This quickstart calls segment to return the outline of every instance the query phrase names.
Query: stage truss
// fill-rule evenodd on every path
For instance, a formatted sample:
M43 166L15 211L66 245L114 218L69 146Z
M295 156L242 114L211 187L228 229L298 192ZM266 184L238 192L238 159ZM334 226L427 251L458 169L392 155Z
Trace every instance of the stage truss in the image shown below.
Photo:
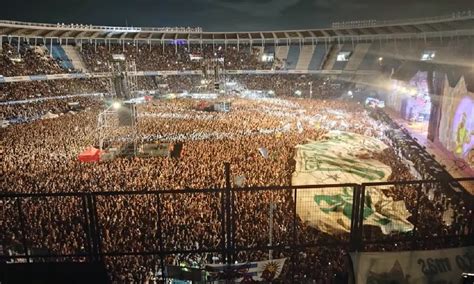
M137 125L138 121L138 114L136 104L133 99L136 99L136 91L138 88L138 80L136 75L136 65L134 61L128 63L124 60L115 60L114 56L112 72L113 76L110 80L110 89L111 99L110 104L98 115L97 120L98 145L100 150L110 150L123 155L134 156L137 154L137 147L139 138ZM128 123L121 123L121 116L127 119Z

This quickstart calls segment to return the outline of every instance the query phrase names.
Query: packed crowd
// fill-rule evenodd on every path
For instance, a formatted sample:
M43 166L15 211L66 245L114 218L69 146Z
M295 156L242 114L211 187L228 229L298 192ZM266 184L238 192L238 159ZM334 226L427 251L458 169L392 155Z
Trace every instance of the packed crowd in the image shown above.
M80 104L76 108L82 109L87 108L97 108L103 104L100 99L101 95L109 92L109 86L108 81L101 79L76 79L74 80L63 80L41 81L6 83L0 84L0 121L7 121L14 123L30 121L38 119L48 114L58 115L77 110L70 105L75 105Z
M97 210L102 249L106 254L119 251L136 252L165 250L205 250L222 249L221 197L217 189L225 186L224 162L231 163L232 184L239 187L291 185L291 176L294 170L294 147L308 139L320 140L329 129L345 130L382 139L385 125L374 121L360 105L340 100L314 100L298 98L251 100L233 97L231 113L206 113L195 110L195 101L186 99L172 100L156 100L140 106L138 127L141 141L182 142L183 149L179 158L161 157L145 158L119 158L112 161L88 164L77 162L77 155L88 146L96 144L97 132L96 128L98 109L93 108L74 114L67 114L58 118L11 126L2 132L2 170L1 191L29 193L132 191L151 191L167 189L196 189L197 193L159 194L97 196ZM294 201L291 190L260 190L235 192L235 239L237 247L258 248L269 243L269 205L276 204L273 213L273 245L291 245L293 240L293 225L295 221L298 244L319 244L316 248L305 249L295 256L284 250L273 251L273 258L292 257L297 264L290 273L290 261L285 265L282 280L294 278L299 282L333 279L334 274L345 270L344 255L346 247L327 244L348 241L348 235L330 235L323 233L293 217ZM67 197L29 198L22 200L23 214L26 218L27 244L32 249L46 249L55 254L85 253L87 246L81 197ZM466 206L461 201L449 198L441 191L418 198L412 186L384 190L396 200L404 200L407 208L417 218L418 234L424 237L436 236L458 233L464 229L445 223L443 213L448 206L453 208L455 220L462 224L466 222ZM114 282L145 282L154 276L161 267L158 256L106 257L106 263ZM4 198L2 202L5 219L1 224L3 250L21 251L22 236L17 208L14 199ZM414 179L404 162L389 148L378 158L393 169L390 180ZM220 257L219 253L175 254L166 256L165 264L179 264L183 262L190 266L200 266ZM268 259L268 250L250 249L238 253L237 261L253 261ZM278 77L264 77L257 79L263 85L254 85L260 89L271 88L279 93ZM384 237L378 229L370 229L371 238ZM169 76L167 84L174 86L177 77ZM217 192L201 193L198 189L214 188ZM253 86L250 78L242 78L248 86ZM268 150L268 157L261 155L260 148ZM150 84L161 84L152 78ZM296 126L300 122L303 132ZM315 117L325 117L316 122ZM315 87L315 99L319 95ZM420 210L424 214L414 214ZM423 246L429 248L427 241Z
M156 71L161 70L174 71L197 70L212 74L215 68L231 70L262 70L279 69L282 64L276 57L274 62L263 62L261 58L263 54L263 49L245 44L235 45L215 45L205 44L201 45L154 44L150 45L146 44L128 42L123 44L95 44L85 43L77 47L89 72L109 72L113 70L113 63L112 54L123 54L128 63L134 62L138 71ZM74 72L77 70L68 68L70 60L57 56L53 58L48 46L40 45L31 45L26 42L3 42L0 52L0 76L6 77L45 74L56 74ZM68 64L63 64L62 60L69 60Z
M70 112L74 113L86 109L100 109L104 104L101 96L87 96L83 97L77 97L62 99L53 99L34 101L26 103L16 104L0 104L0 114L1 112L0 120L7 122L10 124L25 123L40 119L59 116Z
M80 96L101 93L108 93L110 89L110 81L104 78L88 79L58 80L6 83L0 84L0 119L12 121L29 121L40 117L48 113L61 114L68 110L67 103L80 102L83 107L92 107L98 105L95 99L88 99ZM347 87L344 83L338 82L324 77L305 75L257 75L253 76L245 75L227 76L226 81L232 87L227 87L227 91L237 94L249 90L273 91L272 96L279 96L292 95L296 97L310 97L310 87L315 98L321 99L334 97ZM213 80L206 80L201 75L178 76L144 76L136 77L134 91L150 91L157 95L206 92L213 93L219 92L214 89ZM7 104L11 101L25 100L27 101L19 104ZM57 97L65 97L60 99Z
M253 90L264 90L273 91L275 96L284 96L288 95L292 96L309 98L309 97L321 99L340 97L350 84L342 81L332 79L328 77L308 74L300 75L292 74L294 75L239 75L229 76L227 79L228 82L236 82L242 85L244 89Z
M235 94L243 93L248 90L273 92L272 96L281 97L279 96L311 97L321 99L338 97L342 96L344 91L349 89L350 83L332 79L328 77L315 75L228 75L222 80L226 82L226 86L219 87ZM218 92L214 87L214 79L207 79L200 75L169 75L167 76L150 76L138 77L138 82L139 90L157 90L159 94L190 92L209 92L213 93Z
M94 78L94 79L53 80L45 81L14 82L10 83L4 83L0 84L0 102L14 101L19 100L37 99L81 94L102 93L109 91L109 83L107 79Z
M219 66L226 69L233 70L248 70L271 69L274 64L261 62L260 58L261 56L260 51L247 45L240 45L238 49L236 45L227 45L226 47L219 45L195 45L155 44L151 45L145 44L140 44L126 43L124 44L113 44L109 45L101 44L83 44L82 49L82 56L88 68L91 72L108 72L112 70L112 54L121 54L125 55L127 62L135 62L138 71L145 71L168 70L174 71L195 70L201 70L207 66L213 71L213 66Z
M66 70L62 68L59 62L50 56L48 49L41 45L39 46L32 46L22 42L18 50L18 45L14 45L4 42L2 45L2 49L0 53L0 75L4 77L46 74L68 73L73 70Z

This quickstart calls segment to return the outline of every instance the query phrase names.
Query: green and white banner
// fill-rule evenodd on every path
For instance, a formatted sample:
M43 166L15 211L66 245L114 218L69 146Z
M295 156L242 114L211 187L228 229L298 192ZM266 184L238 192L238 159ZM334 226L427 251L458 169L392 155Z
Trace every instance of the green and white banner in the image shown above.
M449 283L453 284L462 283L461 273L474 271L474 247L463 247L451 249L423 251L390 252L364 253L351 253L356 283L378 284L389 283L414 283Z
M374 181L386 181L391 173L391 168L372 157L374 153L379 153L388 147L382 142L374 138L348 132L330 131L322 141L311 141L307 144L297 146L296 159L296 167L292 177L292 185L334 184L339 183L360 183ZM349 232L351 220L353 195L352 188L337 188L305 189L298 190L297 197L297 213L303 221L324 232L331 234L339 234ZM364 225L379 226L384 234L389 234L394 231L401 232L411 231L414 227L407 219L410 215L403 201L395 201L390 197L386 196L381 188L371 188L366 190L364 213Z

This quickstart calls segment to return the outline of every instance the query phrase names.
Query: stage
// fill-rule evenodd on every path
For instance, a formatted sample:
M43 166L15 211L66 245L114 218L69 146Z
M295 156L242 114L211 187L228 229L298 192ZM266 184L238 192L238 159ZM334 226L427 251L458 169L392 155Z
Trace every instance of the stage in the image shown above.
M465 161L458 158L451 152L446 149L440 142L433 142L427 139L428 129L428 121L424 122L411 122L402 118L400 114L389 108L385 108L385 112L398 124L409 131L410 135L417 140L419 144L426 147L427 152L435 157L436 161L445 166L446 170L455 178L472 177L474 176L474 169L470 168L468 164ZM474 183L463 182L462 185L472 194L474 194ZM444 135L441 132L440 135Z

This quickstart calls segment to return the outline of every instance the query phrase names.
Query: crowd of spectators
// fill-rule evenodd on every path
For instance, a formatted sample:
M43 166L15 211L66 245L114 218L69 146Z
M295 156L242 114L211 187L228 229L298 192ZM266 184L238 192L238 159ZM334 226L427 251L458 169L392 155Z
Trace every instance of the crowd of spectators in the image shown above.
M4 102L22 100L47 98L61 96L97 93L104 93L109 91L109 83L107 79L94 78L92 79L73 79L57 80L39 81L17 82L6 83L0 84L0 102Z
M135 62L138 71L148 71L167 70L171 71L202 70L206 68L213 72L215 65L229 70L248 70L271 69L274 64L260 61L261 51L248 45L240 45L238 49L236 45L211 45L207 44L199 45L152 44L126 43L122 44L83 44L81 54L90 72L108 72L113 71L112 54L124 54L127 62Z
M310 139L319 140L331 129L345 130L383 139L384 124L374 121L360 104L338 100L327 100L328 96L336 91L319 94L319 85L325 85L324 80L313 86L314 97L323 99L294 98L253 100L231 97L232 111L227 113L197 111L193 99L155 100L139 106L138 136L144 141L180 142L184 144L180 157L120 158L111 161L87 164L77 161L77 155L87 147L97 143L97 115L100 110L94 107L75 114L66 114L58 118L10 126L2 133L2 191L27 193L151 191L189 189L221 188L225 186L224 162L230 162L232 183L239 187L291 185L291 176L294 170L295 146ZM97 196L96 201L102 253L168 250L217 250L223 248L220 192L198 193L159 194ZM315 248L304 249L295 256L284 250L273 251L273 258L290 257L297 263L290 273L290 260L285 266L282 277L283 281L293 278L298 282L333 280L334 274L345 270L344 254L348 246L328 245L336 241L344 243L348 241L348 235L330 235L323 233L293 217L294 199L291 190L236 191L234 204L235 216L235 238L237 246L254 249L239 252L236 260L242 262L268 259L268 251L256 249L269 243L269 205L276 204L273 213L273 245L291 245L293 240L293 225L295 221L298 244L318 244ZM31 198L22 199L23 216L25 216L26 242L30 249L44 249L56 254L83 253L87 251L87 238L80 197L65 197ZM441 191L418 198L413 186L385 189L386 194L404 201L413 218L417 215L418 235L427 237L459 233L463 229L444 222L443 212L450 206L456 212L455 219L461 224L465 222L467 210L463 202L451 200ZM161 269L159 256L105 257L112 279L116 282L147 282ZM5 219L1 224L3 250L21 251L23 236L15 199L4 198L2 202ZM202 267L221 254L215 253L172 254L165 257L165 263ZM390 148L379 156L380 160L392 168L391 180L414 179L404 162ZM285 84L276 85L281 78L271 76L254 79L261 84L253 83L250 77L238 78L249 88L272 88L276 93L291 94ZM166 83L177 90L195 82L199 78L190 77L177 84L178 77L169 76ZM369 229L370 236L384 237L377 229ZM156 79L148 78L150 86L164 84ZM258 150L263 147L268 151L268 159ZM306 82L304 77L296 77L297 82ZM397 249L380 245L376 249ZM295 127L299 121L304 132ZM296 86L296 82L288 80L288 85ZM325 117L316 123L314 117Z
M0 75L4 77L46 74L52 74L67 73L73 70L67 70L62 67L59 62L50 56L49 50L42 45L38 46L32 46L22 42L19 49L17 45L15 46L5 42L2 45L2 49L0 53Z
M201 193L198 189L225 187L224 162L230 162L233 185L239 187L268 186L289 186L294 168L295 146L310 139L319 140L331 129L344 130L379 138L390 144L382 133L386 125L376 121L358 104L334 99L343 95L348 85L327 78L309 75L230 75L225 78L235 96L230 98L232 109L229 113L206 113L196 110L196 102L188 99L170 100L155 100L139 107L139 132L141 141L181 142L184 146L180 157L123 158L91 164L80 163L76 156L87 147L97 143L97 116L104 103L101 97L88 96L54 99L59 96L108 92L108 79L83 79L6 83L0 84L0 103L18 100L39 100L18 104L0 104L0 119L30 121L2 129L0 191L25 193L150 191L196 189L196 193L97 196L97 210L102 253L169 250L218 250L222 248L221 193ZM269 243L269 206L274 203L272 239L273 245L292 245L294 224L299 245L316 244L315 248L306 248L296 254L283 250L273 250L273 258L289 257L282 274L283 281L293 278L299 283L332 280L336 273L345 271L344 255L347 249L348 235L331 236L293 218L294 198L291 190L259 190L235 192L235 238L237 246L251 249L239 252L236 260L242 262L268 259L268 251L257 249ZM29 249L61 254L86 253L88 249L82 197L21 198L25 227L23 232L17 205L20 199L5 198L0 201L5 218L0 223L2 252L22 252L23 236ZM138 71L170 70L174 71L205 70L211 78L215 67L231 70L268 70L280 64L260 62L261 50L244 45L154 45L125 43L106 45L82 44L81 55L90 72L112 71L111 54L124 54L128 62L135 62ZM409 220L417 224L417 235L422 239L418 248L436 248L444 244L430 238L454 234L463 235L471 212L465 201L447 194L436 187L407 185L384 189L385 193L396 200L403 200L412 215ZM13 76L67 73L44 46L34 47L21 43L20 48L3 42L0 57L0 76ZM162 267L158 256L137 256L106 257L105 261L114 282L145 282L156 277ZM213 81L201 76L137 77L136 90L156 90L158 94L215 91ZM411 235L404 234L384 236L378 228L365 226L364 237L369 240L399 240L393 245L380 244L368 246L364 249L385 250L412 249ZM388 181L411 180L415 178L403 159L391 147L376 157L393 170ZM200 267L222 256L215 253L171 254L166 256L164 264L182 264ZM265 90L285 99L257 100L241 99L244 90ZM53 119L39 119L49 113L61 116ZM80 104L80 111L70 109L73 102ZM268 150L268 159L262 156L260 148ZM313 117L325 117L316 123ZM297 123L305 130L299 131Z
M85 97L78 97L62 99L53 99L33 101L27 103L15 104L0 104L0 114L1 112L0 120L8 121L9 124L24 123L50 116L56 116L65 114L69 112L77 112L88 108L98 109L104 105L104 103L101 97L93 96L89 96Z
M197 45L177 45L173 43L167 44L147 44L127 42L123 44L99 44L83 43L81 47L75 47L80 53L89 72L109 72L113 70L112 54L123 54L128 63L134 62L138 71L174 71L197 70L213 73L215 68L231 70L262 70L279 69L282 64L276 58L274 62L262 62L263 49L245 44L235 45L231 44L225 45L213 45L209 44ZM76 70L63 67L60 60L69 60L65 58L52 58L49 48L41 44L36 46L24 42L16 43L3 42L0 54L0 75L4 77L46 74L56 74L73 72Z
M225 89L226 92L231 92L235 94L242 94L249 90L256 91L263 91L277 97L288 96L323 99L328 98L340 97L348 90L350 83L335 80L325 76L313 75L272 75L229 75L225 77L226 86L220 86L220 89ZM190 93L208 92L215 93L219 91L214 88L214 80L198 75L170 75L166 76L146 76L138 77L138 90L155 90L160 94L189 92Z
M109 84L106 79L85 79L63 80L17 82L0 84L0 120L10 121L15 123L29 121L38 119L49 113L57 115L76 109L70 107L69 103L79 104L78 108L82 109L91 107L96 108L103 105L97 94L107 94L109 91Z
M314 75L288 74L290 75L236 75L228 76L227 81L230 82L235 82L242 85L243 89L254 90L260 90L273 91L274 95L281 96L312 97L321 99L338 97L342 96L344 92L350 84L324 76Z

